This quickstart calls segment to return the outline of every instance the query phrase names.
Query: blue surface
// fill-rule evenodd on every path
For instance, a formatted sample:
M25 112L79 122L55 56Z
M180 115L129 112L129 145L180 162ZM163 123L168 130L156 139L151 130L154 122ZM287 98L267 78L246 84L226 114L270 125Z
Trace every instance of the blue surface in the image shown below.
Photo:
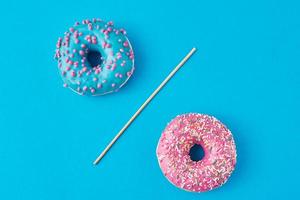
M156 0L142 3L138 1L74 1L21 1L11 0L0 3L1 28L0 32L1 44L0 52L1 66L0 93L0 199L50 200L57 199L71 200L88 199L202 199L283 199L288 196L291 200L298 198L300 156L298 155L300 142L299 114L300 110L300 78L300 8L299 1L260 0L238 1L177 1L163 2ZM237 145L238 161L237 167L227 184L216 190L201 194L189 193L175 188L163 176L158 166L155 153L157 142L167 122L177 115L187 112L199 112L216 116L232 130ZM128 84L117 93L101 97L82 97L63 87L53 56L56 40L74 21L93 17L100 17L107 20L113 19L116 24L126 28L136 54L136 72ZM97 167L92 166L92 161L152 91L178 62L193 46L198 47L198 51L142 113Z

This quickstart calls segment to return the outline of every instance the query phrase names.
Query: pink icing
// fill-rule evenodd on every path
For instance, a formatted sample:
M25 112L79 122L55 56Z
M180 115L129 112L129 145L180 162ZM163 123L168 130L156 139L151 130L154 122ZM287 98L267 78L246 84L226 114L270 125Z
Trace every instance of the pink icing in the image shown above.
M178 116L169 123L162 134L157 147L157 157L162 171L169 181L176 186L187 191L200 192L208 191L220 186L225 183L230 176L235 167L236 161L236 150L234 141L231 132L219 121L215 118L211 116L194 113ZM204 157L199 161L192 161L189 155L190 148L196 144L201 145L204 151Z

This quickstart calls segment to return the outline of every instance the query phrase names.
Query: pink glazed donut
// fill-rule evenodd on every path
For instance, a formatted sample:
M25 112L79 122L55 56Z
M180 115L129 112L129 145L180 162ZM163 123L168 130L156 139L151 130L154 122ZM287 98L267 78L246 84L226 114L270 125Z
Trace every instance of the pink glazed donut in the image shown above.
M169 123L162 134L158 144L156 152L159 164L163 173L171 183L178 187L187 191L198 192L208 191L218 187L224 184L230 176L236 165L236 147L231 132L219 121L214 117L202 114L192 113L178 116ZM195 145L201 145L204 151L204 157L198 161L193 161L189 155L190 149Z

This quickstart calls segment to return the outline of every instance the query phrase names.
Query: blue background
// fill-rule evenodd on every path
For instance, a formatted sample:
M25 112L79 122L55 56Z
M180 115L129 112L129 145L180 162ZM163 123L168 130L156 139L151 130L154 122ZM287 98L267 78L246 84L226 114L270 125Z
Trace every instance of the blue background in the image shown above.
M154 0L146 2L125 0L103 1L98 0L80 1L32 1L11 0L0 3L1 26L0 31L0 58L1 62L0 89L0 199L50 200L57 199L71 200L84 199L202 199L281 199L298 197L300 156L298 155L300 142L299 114L300 90L300 6L299 1L260 0L234 1L168 1ZM227 184L216 190L203 194L190 193L177 189L164 178L158 166L155 151L159 137L166 124L175 116L186 112L196 112L214 115L232 130L237 145L238 161L237 167ZM116 21L117 26L126 28L136 54L136 71L126 86L117 93L100 97L82 97L63 87L53 55L57 38L76 21L93 17ZM192 58L167 85L136 120L97 167L91 165L94 159L154 89L177 63L194 46L199 49Z

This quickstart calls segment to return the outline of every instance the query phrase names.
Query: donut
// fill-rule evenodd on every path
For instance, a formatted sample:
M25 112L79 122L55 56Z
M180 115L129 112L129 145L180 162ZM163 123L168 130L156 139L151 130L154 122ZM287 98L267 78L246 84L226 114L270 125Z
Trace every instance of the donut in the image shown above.
M115 28L112 20L106 23L100 19L93 19L91 20L83 20L81 23L77 22L65 32L64 37L59 38L56 45L55 58L58 62L58 66L63 82L63 86L71 89L77 93L83 95L93 96L102 95L116 91L124 85L131 76L134 70L134 54L130 43L126 35L126 30Z
M156 152L159 165L163 173L172 184L184 190L194 192L203 192L211 190L222 185L227 181L234 169L236 164L236 149L232 134L222 123L212 116L195 113L179 115L168 124L160 137ZM204 156L201 160L197 161L192 160L189 154L190 150L195 145L199 145L203 148Z

